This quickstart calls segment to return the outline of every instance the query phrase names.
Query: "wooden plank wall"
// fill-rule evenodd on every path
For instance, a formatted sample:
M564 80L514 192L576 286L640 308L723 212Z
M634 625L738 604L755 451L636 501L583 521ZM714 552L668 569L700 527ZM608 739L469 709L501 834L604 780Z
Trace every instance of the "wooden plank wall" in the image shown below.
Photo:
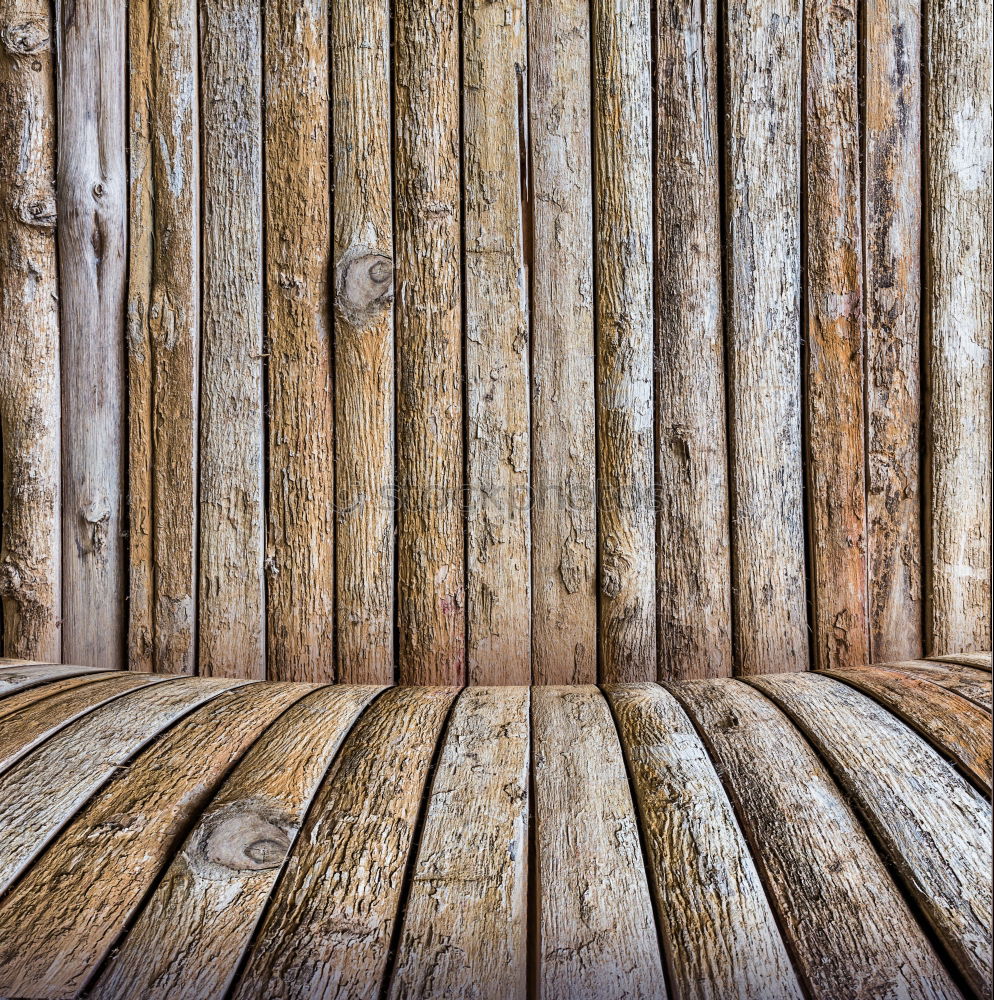
M664 5L641 0L377 1L368 5L278 0L71 0L0 3L0 332L3 651L10 656L228 676L363 683L593 683L834 668L991 646L991 124L989 8L964 0L734 0Z

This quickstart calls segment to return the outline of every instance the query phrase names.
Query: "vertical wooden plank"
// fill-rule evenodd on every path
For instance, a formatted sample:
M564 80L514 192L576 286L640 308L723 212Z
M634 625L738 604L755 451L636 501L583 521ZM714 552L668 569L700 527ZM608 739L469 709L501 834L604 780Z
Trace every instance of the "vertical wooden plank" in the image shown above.
M59 30L59 92L58 213L63 439L62 459L63 659L118 670L124 663L127 589L123 529L125 474L125 313L127 236L126 123L126 9L111 0L62 2Z
M49 3L38 0L4 0L0 5L0 158L0 441L2 445L0 570L4 652L13 658L59 660L61 656L61 522L59 336L55 222L55 80L52 51L53 28Z
M199 654L199 671L204 674L264 678L266 667L264 560L263 304L261 38L261 11L257 0L205 0L200 6L204 216L203 225L203 339L201 388Z
M653 251L651 124L651 56L649 0L594 0L592 7L596 329L597 353L597 416L600 578L601 680L630 681L655 679L656 669L652 261Z
M398 503L398 624L400 635L400 682L422 684L463 682L465 651L464 541L461 493L463 467L461 313L459 22L456 0L399 0L395 10L395 194L397 299L395 313L398 372L397 429Z
M730 565L724 343L722 312L722 248L718 122L717 7L715 0L695 4L659 4L656 10L655 179L656 289L656 386L658 495L657 574L660 678L725 677L732 673L731 570Z
M327 290L331 252L330 211L328 35L327 5L317 0L296 3L267 3L264 14L266 272L269 436L269 495L267 551L267 619L269 676L276 679L324 681L334 679L333 623L334 597L333 409Z
M992 409L991 405L992 293L991 189L992 107L991 7L957 0L934 0L926 8L927 137L926 142L926 224L927 474L928 486L925 653L949 653L991 647Z
M391 683L394 678L394 516L392 500L394 477L394 424L393 235L391 173L390 8L388 0L362 4L331 4L333 157L334 169L336 448L336 594L338 613L337 660L338 680L350 683Z
M864 197L864 295L866 374L868 600L871 662L918 657L922 651L920 477L920 290L921 161L920 150L921 93L920 0L866 0L864 60L865 115Z
M857 25L857 0L812 0L804 9L805 100L806 252L805 342L806 348L806 461L814 665L820 668L849 668L863 665L870 659L867 595L861 213Z
M596 561L593 265L589 65L589 6L565 0L533 0L528 10L531 218L530 328L532 360L532 677L535 684L582 684L596 681L597 635Z
M729 272L728 279L728 370L730 409L731 503L736 670L743 674L806 669L808 654L805 589L802 475L799 297L800 289L800 147L801 19L799 0L729 0L726 11L727 191Z
M527 684L530 680L530 452L528 295L523 226L526 195L527 105L526 16L524 0L498 4L483 0L468 0L463 7L463 166L467 416L467 670L470 684Z
M197 8L195 0L139 0L129 5L131 222L128 321L130 425L130 663L132 668L191 674L195 668L197 491L197 404L199 372L199 177Z

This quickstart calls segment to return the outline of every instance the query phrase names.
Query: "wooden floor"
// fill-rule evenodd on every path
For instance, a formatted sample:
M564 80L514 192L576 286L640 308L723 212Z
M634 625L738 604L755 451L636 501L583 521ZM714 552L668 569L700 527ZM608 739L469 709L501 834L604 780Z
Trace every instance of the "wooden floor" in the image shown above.
M945 998L986 996L991 989L991 656L983 654L846 671L604 686L479 688L334 686L157 675L2 661L0 680L0 997L70 997L202 1000L209 998L641 998Z

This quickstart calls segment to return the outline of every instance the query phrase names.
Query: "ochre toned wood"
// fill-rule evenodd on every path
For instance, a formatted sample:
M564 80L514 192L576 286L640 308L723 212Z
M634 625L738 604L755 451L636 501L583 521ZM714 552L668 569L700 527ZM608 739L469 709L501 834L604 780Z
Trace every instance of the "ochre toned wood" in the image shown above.
M806 740L774 705L746 684L702 681L672 686L673 691L694 720L717 767L755 857L802 982L810 1000L901 998L934 1000L961 996L846 800Z
M994 710L994 692L991 679L985 672L972 668L945 664L941 665L925 661L902 661L895 663L873 665L874 672L881 670L915 678L923 678L933 684L954 692L990 711Z
M4 652L17 658L57 660L61 658L61 584L60 363L56 247L56 132L54 36L50 4L44 0L1 0L0 5L0 191L0 499L0 598Z
M395 150L394 169L396 282L397 398L397 523L399 678L403 684L462 684L465 672L465 555L463 513L463 409L461 321L459 22L456 0L398 0L394 8L395 91Z
M480 688L464 690L454 707L427 802L427 810L387 996L391 998L438 996L469 997L481 992L506 1000L527 997L527 902L529 751L529 692L527 687Z
M124 529L126 435L125 332L127 246L126 65L126 7L114 0L65 0L59 6L58 236L63 445L62 453L63 635L61 659L114 669L126 663L127 586Z
M525 1L513 0L498 4L485 0L467 0L462 6L462 121L465 345L467 445L467 679L470 684L527 684L531 677L529 343L528 316L528 273L524 256L523 212L526 189L528 102Z
M388 1L330 4L334 195L335 400L337 677L341 683L391 683L394 679L394 448L395 350L393 320L393 203L391 151L390 5Z
M745 1000L801 999L803 995L757 870L722 784L691 722L669 692L655 685L608 686L607 694L614 712L640 814L649 873L668 963L671 988L676 996L736 997Z
M202 89L203 315L201 374L199 627L198 670L201 674L262 679L266 674L266 644L264 564L263 283L261 40L260 5L254 0L208 0L200 5L200 56Z
M597 461L599 572L600 680L615 682L655 679L657 667L654 543L655 539L653 397L653 250L651 116L651 20L648 0L594 0L591 7L595 284L597 383Z
M0 688L0 723L9 716L41 700L79 686L95 682L106 676L108 672L93 672L79 676L70 676L62 680L47 681L39 686L33 687L5 697Z
M935 656L928 658L935 662L973 667L990 672L992 668L992 656L990 652L983 652L969 653L965 652L959 654L943 656Z
M128 311L130 548L129 661L132 669L154 669L174 673L195 673L196 609L198 415L200 334L200 178L197 5L193 0L138 0L128 6L130 109L130 206Z
M637 819L615 726L603 696L592 686L533 688L532 696L534 869L529 873L532 885L537 994L547 1000L600 1000L605 997L630 997L634 1000L665 998L666 985L641 849Z
M588 6L566 0L531 0L528 6L530 206L531 224L530 317L532 436L532 682L539 684L595 683L597 658L594 355L591 140L590 135L590 30Z
M48 683L49 681L81 675L102 673L99 668L91 667L55 664L40 664L27 661L4 661L0 671L0 700L16 692Z

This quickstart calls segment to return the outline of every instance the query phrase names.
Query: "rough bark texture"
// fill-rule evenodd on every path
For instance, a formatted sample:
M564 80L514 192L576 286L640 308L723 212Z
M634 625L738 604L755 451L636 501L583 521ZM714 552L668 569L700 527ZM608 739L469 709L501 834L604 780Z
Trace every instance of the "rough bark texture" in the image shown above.
M53 680L87 674L100 673L99 668L56 664L37 664L26 661L4 660L0 662L0 698L5 698L18 692L38 687Z
M94 672L77 676L65 676L63 680L46 681L40 686L30 687L13 694L7 695L3 688L3 683L0 679L0 698L2 702L0 706L0 721L41 700L55 694L102 679L108 672Z
M902 675L925 679L931 683L956 693L991 712L992 708L991 678L978 670L967 667L941 667L937 664L920 661L901 661L896 663L878 665L873 668L874 672L882 669Z

